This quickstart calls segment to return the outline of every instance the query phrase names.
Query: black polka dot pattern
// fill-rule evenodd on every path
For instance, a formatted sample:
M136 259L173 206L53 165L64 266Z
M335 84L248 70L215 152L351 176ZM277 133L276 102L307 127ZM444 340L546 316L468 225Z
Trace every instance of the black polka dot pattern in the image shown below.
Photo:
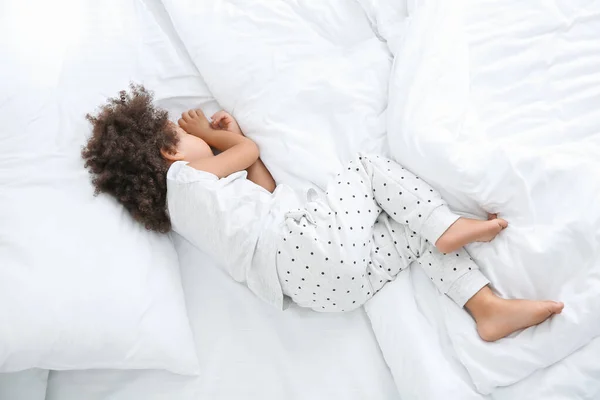
M347 167L329 187L326 195L320 202L310 203L304 211L299 211L286 220L287 229L277 250L277 269L285 278L281 284L285 294L300 305L324 312L349 311L362 305L396 275L417 261L440 291L446 293L456 279L478 268L463 250L447 255L438 252L429 241L422 236L431 211L445 204L440 196L424 182L399 165L384 158L373 159L360 155L351 168Z

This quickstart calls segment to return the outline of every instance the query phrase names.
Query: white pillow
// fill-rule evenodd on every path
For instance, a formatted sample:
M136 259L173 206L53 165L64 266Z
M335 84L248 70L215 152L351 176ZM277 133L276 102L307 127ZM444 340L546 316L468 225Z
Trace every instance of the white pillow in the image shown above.
M133 80L156 89L161 103L169 103L173 88L188 87L208 93L194 70L173 47L150 13L137 1L114 0L107 2L54 1L50 3L41 0L36 3L9 2L5 23L0 23L1 53L7 55L0 66L0 75L11 78L0 81L0 315L0 372L17 371L34 367L59 370L97 368L140 369L163 369L191 375L198 371L198 364L184 301L176 253L168 236L151 233L132 220L122 207L107 196L94 197L88 174L83 167L80 152L90 128L84 116ZM187 98L194 107L207 98Z
M275 2L271 0L165 0L164 4L193 60L217 101L237 118L244 132L258 143L263 159L277 181L301 187L312 184L323 189L327 182L356 151L382 152L385 146L385 111L387 103L387 88L391 59L385 45L374 34L367 18L358 4L352 0Z

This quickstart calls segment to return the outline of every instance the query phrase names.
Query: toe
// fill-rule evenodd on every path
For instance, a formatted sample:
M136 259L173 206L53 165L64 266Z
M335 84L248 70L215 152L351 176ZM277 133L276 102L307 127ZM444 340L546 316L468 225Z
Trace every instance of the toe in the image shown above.
M554 304L553 312L556 314L557 314L561 313L564 308L564 303L560 302L553 302Z
M509 223L505 220L501 218L498 218L497 221L498 223L501 227L503 229L507 228L508 224Z
M542 303L544 303L544 307L546 310L550 315L554 314L558 314L561 313L563 308L564 308L564 304L559 302L551 301L546 301Z

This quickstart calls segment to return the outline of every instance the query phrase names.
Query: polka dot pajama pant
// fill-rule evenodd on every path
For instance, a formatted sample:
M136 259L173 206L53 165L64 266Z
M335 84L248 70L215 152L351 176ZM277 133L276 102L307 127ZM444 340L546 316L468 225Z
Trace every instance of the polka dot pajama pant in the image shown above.
M468 299L489 283L465 250L447 254L440 253L433 244L460 217L451 212L439 194L416 176L396 163L381 156L370 156L358 154L329 186L324 198L317 197L315 193L310 194L305 208L287 212L280 242L277 247L277 270L284 294L301 306L324 312L348 311L360 307L401 271L416 263L420 265L438 289L462 307Z

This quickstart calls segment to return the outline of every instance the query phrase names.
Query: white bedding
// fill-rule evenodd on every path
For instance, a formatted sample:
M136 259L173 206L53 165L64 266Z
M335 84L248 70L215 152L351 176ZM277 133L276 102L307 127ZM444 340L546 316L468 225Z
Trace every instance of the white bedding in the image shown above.
M502 296L560 300L566 302L564 313L539 326L489 345L478 339L472 319L443 296L438 295L419 271L412 271L389 286L366 307L380 344L402 393L418 390L425 398L437 398L434 394L426 395L426 375L443 376L443 386L458 399L479 397L465 382L472 381L480 392L499 398L595 398L600 392L600 367L596 342L568 357L600 334L600 68L600 3L596 1L529 2L483 1L428 1L412 15L392 71L388 116L391 153L443 192L453 208L465 213L483 215L482 211L500 212L512 225L493 242L467 247ZM399 298L406 298L407 311L388 318L389 303L397 303ZM419 360L409 375L401 368L406 357ZM526 378L536 371L540 371L510 389L494 390ZM433 346L414 346L426 336ZM417 301L412 303L405 292L411 289Z
M470 318L437 293L418 268L404 274L377 295L367 307L371 325L362 311L340 315L324 315L294 308L283 313L271 309L228 278L188 243L176 239L188 309L200 360L201 375L189 378L158 371L79 371L50 373L47 400L227 399L232 398L455 399L597 399L600 395L600 350L599 327L600 157L600 3L596 0L529 1L421 0L409 23L401 25L405 46L392 49L399 57L392 71L387 125L393 137L389 146L400 161L438 187L457 210L483 216L481 207L503 213L512 225L495 243L468 248L503 295L565 300L565 314L544 325L493 345L478 341ZM378 39L354 0L328 2L255 0L250 8L245 0L165 1L181 38L217 99L237 117L245 131L259 143L266 161L278 180L300 187L322 187L329 177L355 150L385 151L386 112L391 54ZM157 88L159 103L175 113L193 104L216 110L195 67L188 63L176 75L164 54L149 61L159 64L159 75L146 75L148 85ZM158 2L138 2L154 11L161 28L176 46L174 60L187 57ZM369 327L374 329L379 345L394 377L396 389Z

